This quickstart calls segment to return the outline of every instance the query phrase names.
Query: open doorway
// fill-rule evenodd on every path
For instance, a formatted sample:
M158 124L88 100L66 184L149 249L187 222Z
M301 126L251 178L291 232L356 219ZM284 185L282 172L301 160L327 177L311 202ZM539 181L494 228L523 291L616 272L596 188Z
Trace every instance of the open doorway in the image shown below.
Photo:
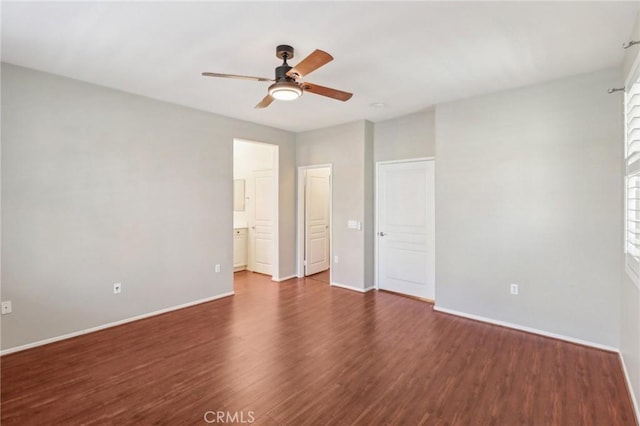
M332 227L331 202L332 198L331 177L332 170L331 165L309 166L299 167L298 176L298 277L310 277L321 282L331 283L331 267Z
M233 183L234 187L233 236L233 260L234 272L249 271L269 275L276 280L278 275L278 146L259 142L234 139Z

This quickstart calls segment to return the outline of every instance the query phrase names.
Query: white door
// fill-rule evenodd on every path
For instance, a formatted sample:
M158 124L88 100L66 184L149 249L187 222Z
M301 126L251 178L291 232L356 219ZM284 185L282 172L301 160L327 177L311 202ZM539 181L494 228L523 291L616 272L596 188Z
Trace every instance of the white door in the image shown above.
M433 300L435 295L434 240L435 217L434 204L434 160L423 160L392 163L378 163L377 174L377 209L378 227L377 232L378 254L378 285L380 289L387 290Z
M249 250L248 269L262 274L272 275L273 233L274 188L273 173L271 170L253 171L248 189L250 193L248 217L249 227Z
M330 261L329 226L330 210L329 206L330 202L330 168L318 168L306 170L305 190L305 275L312 275L329 269Z

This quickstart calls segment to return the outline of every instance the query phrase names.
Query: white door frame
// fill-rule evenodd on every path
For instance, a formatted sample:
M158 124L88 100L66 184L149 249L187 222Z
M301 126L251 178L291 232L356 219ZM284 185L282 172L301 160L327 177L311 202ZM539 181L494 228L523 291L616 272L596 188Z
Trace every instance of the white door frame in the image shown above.
M376 162L375 172L374 181L375 179L374 208L374 218L375 216L374 225L374 277L375 289L379 291L379 278L378 273L379 263L379 246L378 239L379 225L378 221L379 201L379 193L378 182L379 170L381 165L395 164L425 161L433 161L435 167L435 157L421 157L419 158L415 158L399 160L381 161ZM437 284L434 279L434 301L437 289ZM434 263L434 269L435 267L435 261ZM434 246L435 248L435 241Z
M297 277L303 278L305 271L304 265L305 249L305 202L304 196L305 192L305 174L308 169L329 168L330 172L329 205L329 236L330 242L329 247L330 283L332 282L333 270L333 202L333 169L332 164L324 164L305 166L299 166L297 173L297 254L296 258L297 272Z
M272 168L273 172L273 196L274 200L273 207L273 227L272 278L273 281L280 281L279 254L279 222L280 218L279 213L279 188L280 184L279 177L279 145L266 142L255 141L239 138L234 138L233 142L237 141L242 142L261 145L266 145L272 148L273 152L273 164ZM233 173L233 166L232 168L232 175Z

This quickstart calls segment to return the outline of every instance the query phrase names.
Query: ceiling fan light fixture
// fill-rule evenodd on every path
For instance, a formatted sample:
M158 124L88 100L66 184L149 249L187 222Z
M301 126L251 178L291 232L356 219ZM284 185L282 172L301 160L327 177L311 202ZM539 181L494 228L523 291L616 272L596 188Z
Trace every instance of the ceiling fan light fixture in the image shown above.
M270 86L268 90L269 95L278 100L282 100L286 101L298 99L302 95L303 91L296 83L289 81L279 81Z

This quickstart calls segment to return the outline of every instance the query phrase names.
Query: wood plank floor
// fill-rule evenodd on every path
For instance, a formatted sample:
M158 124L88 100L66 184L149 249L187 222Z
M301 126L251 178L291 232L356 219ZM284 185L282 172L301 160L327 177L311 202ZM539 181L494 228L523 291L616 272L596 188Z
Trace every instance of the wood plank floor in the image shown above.
M330 269L308 276L307 278L310 279L327 283L330 283Z
M3 357L1 376L1 425L106 424L203 424L206 411L226 411L261 425L545 425L635 425L635 421L617 355L610 353L434 312L430 304L382 292L356 293L310 279L292 280L278 284L261 275L244 272L236 274L235 296Z

